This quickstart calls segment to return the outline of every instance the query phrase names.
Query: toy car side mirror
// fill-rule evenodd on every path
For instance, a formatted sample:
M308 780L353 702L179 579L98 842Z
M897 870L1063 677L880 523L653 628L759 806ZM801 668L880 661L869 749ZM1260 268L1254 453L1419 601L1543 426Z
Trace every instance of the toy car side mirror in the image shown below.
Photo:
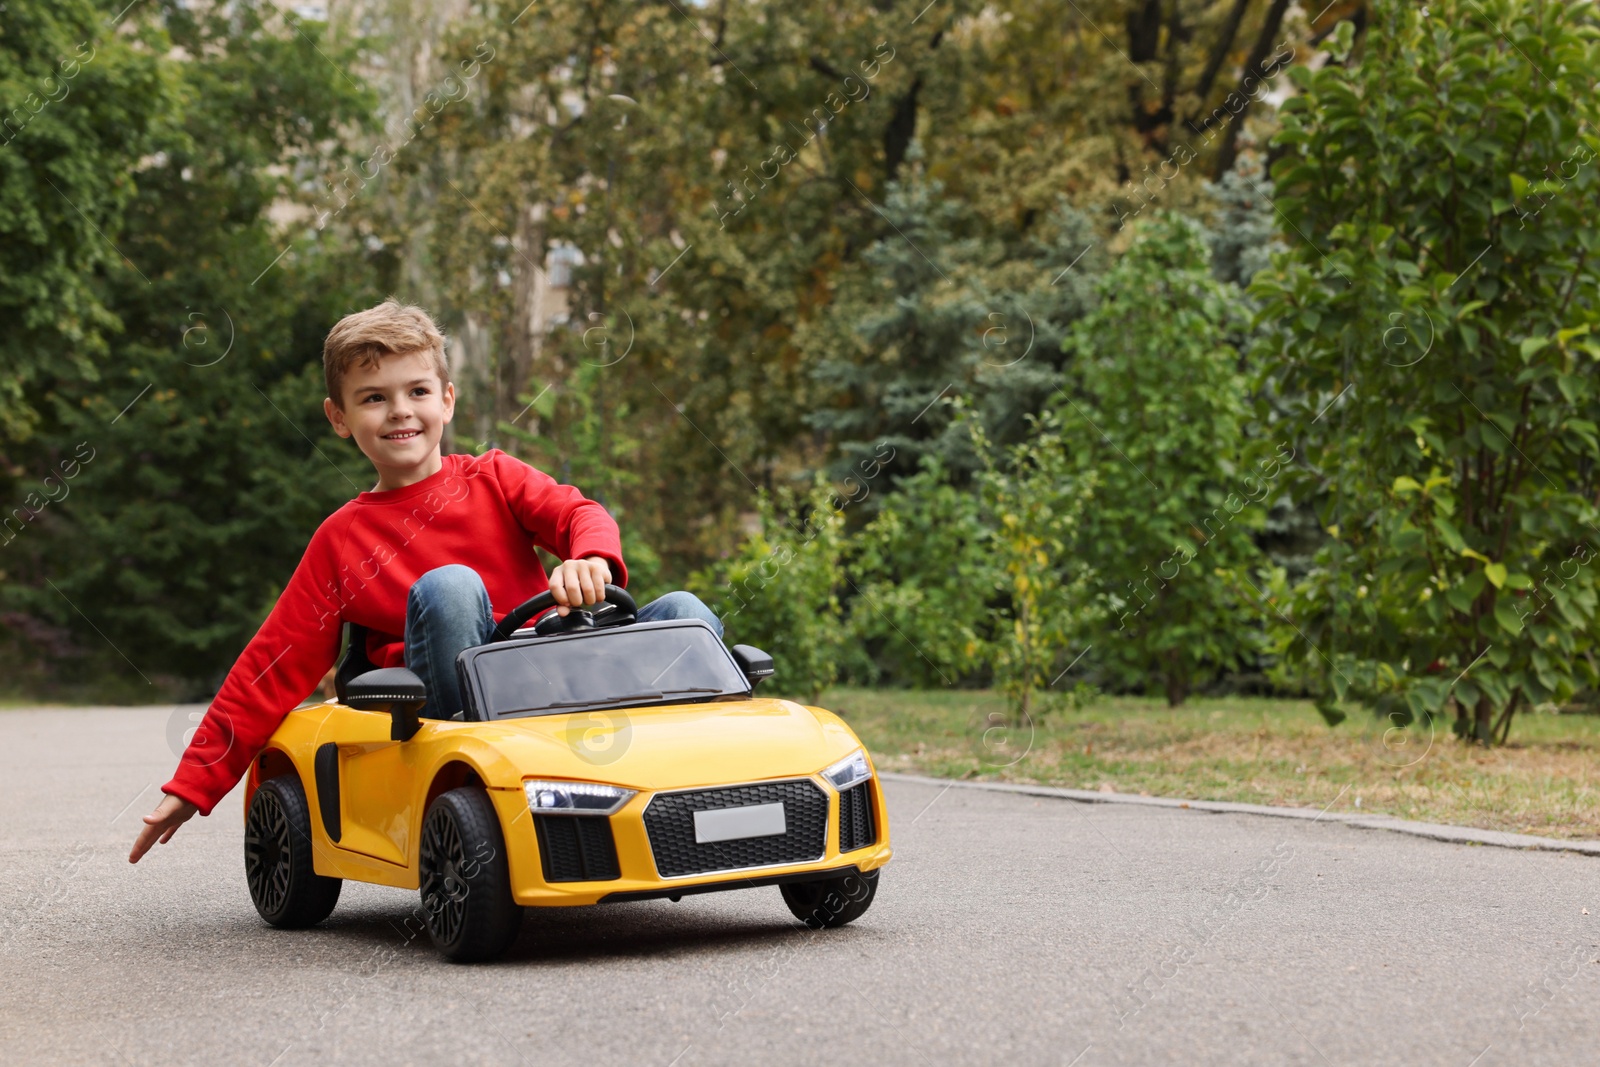
M763 651L750 645L736 644L730 650L736 662L749 681L753 692L759 682L774 675L775 671L772 657Z
M361 674L347 683L345 703L350 707L359 710L389 711L392 720L391 740L407 741L421 728L417 713L426 701L426 687L419 677L410 670L402 667L378 669Z

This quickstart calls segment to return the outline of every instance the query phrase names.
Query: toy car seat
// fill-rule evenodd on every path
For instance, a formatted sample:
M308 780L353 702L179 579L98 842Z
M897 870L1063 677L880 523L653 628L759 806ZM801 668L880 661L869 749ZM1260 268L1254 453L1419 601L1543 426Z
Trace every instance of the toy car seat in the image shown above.
M367 657L366 648L368 632L367 628L353 623L345 623L345 633L347 646L335 672L334 685L337 698L342 702L346 701L348 684L352 679L378 668Z

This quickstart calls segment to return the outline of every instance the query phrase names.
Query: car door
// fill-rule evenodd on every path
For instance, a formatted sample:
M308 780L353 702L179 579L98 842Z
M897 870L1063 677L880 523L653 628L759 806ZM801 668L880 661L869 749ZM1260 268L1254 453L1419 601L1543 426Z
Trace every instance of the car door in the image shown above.
M401 866L408 866L416 850L415 834L422 814L415 810L419 751L409 743L390 740L391 720L389 714L341 708L323 728L328 738L318 752L319 793L331 788L337 791L339 819L337 847Z

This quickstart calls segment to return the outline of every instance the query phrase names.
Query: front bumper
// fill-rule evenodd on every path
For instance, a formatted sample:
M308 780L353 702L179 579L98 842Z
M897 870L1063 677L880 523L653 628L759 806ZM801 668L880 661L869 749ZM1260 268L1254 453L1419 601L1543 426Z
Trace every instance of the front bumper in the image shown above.
M866 846L840 851L841 796L816 775L798 778L641 793L614 815L607 817L614 859L591 847L579 869L589 874L612 875L588 880L554 880L546 877L556 856L541 856L541 839L552 849L567 849L566 841L579 835L541 832L521 790L490 789L501 820L514 899L523 906L567 906L675 896L872 871L884 865L892 855L886 809L876 776L867 783L875 840ZM683 843L681 819L686 795L726 791L732 804L763 800L775 788L787 798L801 799L811 787L826 801L826 826L819 843L789 849L733 848L724 853L735 866L711 870L693 870L697 865ZM845 845L860 843L861 796L845 801ZM790 817L798 834L807 826L807 813L798 806ZM574 869L569 851L564 851L557 866L570 878ZM548 830L557 819L580 820L595 816L539 816ZM591 832L581 836L590 843L599 839ZM668 816L676 817L676 826L668 826Z

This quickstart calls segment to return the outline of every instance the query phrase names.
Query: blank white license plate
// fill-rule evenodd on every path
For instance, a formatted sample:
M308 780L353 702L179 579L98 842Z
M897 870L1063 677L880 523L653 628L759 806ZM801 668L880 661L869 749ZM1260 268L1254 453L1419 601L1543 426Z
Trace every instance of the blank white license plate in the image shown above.
M693 817L697 844L785 834L787 829L784 803L773 803L740 807L695 811Z

